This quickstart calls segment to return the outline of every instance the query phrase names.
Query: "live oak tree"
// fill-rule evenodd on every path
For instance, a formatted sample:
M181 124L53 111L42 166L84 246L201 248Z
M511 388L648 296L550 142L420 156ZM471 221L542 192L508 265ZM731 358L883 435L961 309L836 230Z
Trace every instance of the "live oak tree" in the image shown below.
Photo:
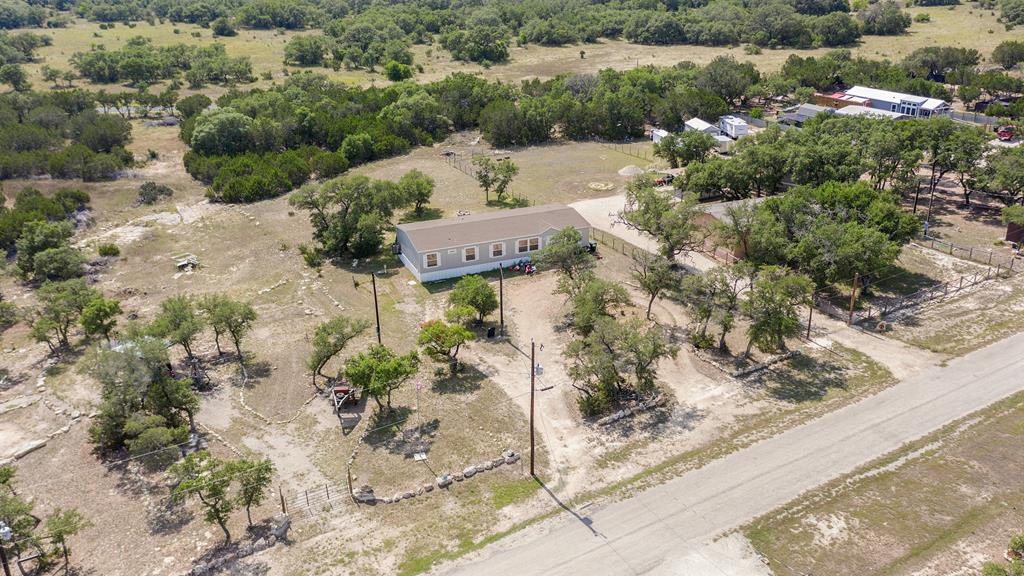
M435 187L435 183L433 179L417 169L413 169L403 175L398 182L398 187L401 193L407 200L413 204L415 215L423 215L424 209L429 202Z
M631 267L631 275L648 297L648 301L646 309L646 318L650 321L652 308L655 301L660 295L679 285L681 276L668 260L663 257L646 252L642 252L635 257Z
M467 342L474 339L473 333L459 323L447 323L441 320L431 320L422 325L416 342L423 347L428 356L437 361L447 362L453 375L458 368L458 355L462 346Z
M508 158L496 161L486 156L478 156L473 159L473 163L476 167L475 176L480 186L485 192L485 201L490 202L489 193L494 191L499 202L504 202L510 184L519 171L518 166Z
M323 368L336 356L341 352L350 341L358 337L369 328L370 323L363 319L355 319L344 316L338 316L316 326L312 340L313 350L307 361L307 367L312 371L312 382L315 389L320 390L316 383L317 374L326 379L331 378L323 373Z
M70 571L70 550L67 543L68 538L93 525L80 514L76 509L62 509L58 508L45 520L45 529L52 542L60 547L64 562L64 572L66 576Z
M660 252L662 256L673 262L678 255L688 252L702 250L709 234L700 221L705 212L694 195L688 193L680 200L676 199L674 192L663 192L655 189L649 176L638 176L627 185L627 204L630 208L619 213L618 220L628 227L651 236L659 243Z
M589 335L599 321L603 318L610 318L615 310L630 303L629 294L622 285L611 281L588 274L585 281L571 298L572 310L572 323L575 330L584 336Z
M195 303L190 297L183 295L169 297L161 302L159 312L151 324L152 333L173 343L181 346L190 360L194 359L193 346L195 339L204 327L204 319L197 313Z
M544 247L532 258L538 265L557 270L561 275L559 284L566 284L566 293L570 295L576 291L581 277L596 265L596 259L582 243L582 235L574 226L567 226L551 236Z
M418 372L419 360L417 353L413 351L403 355L397 354L384 345L372 345L368 351L354 355L346 362L345 375L350 383L374 399L378 406L379 411L386 414L392 412L391 394Z
M190 454L183 460L173 465L168 471L176 483L171 493L172 501L179 503L192 498L198 499L205 511L205 521L219 525L224 534L226 543L232 539L227 524L231 512L235 510L236 502L229 493L235 470L230 463L214 456L205 450Z
M654 154L668 161L672 169L681 166L685 166L693 162L702 162L706 160L715 146L715 141L713 137L703 132L695 131L685 131L678 134L670 134L654 145Z
M675 356L679 349L670 343L662 328L658 326L650 326L640 318L618 321L610 317L603 317L596 322L592 331L584 338L575 340L568 345L563 355L569 363L568 372L573 387L580 391L579 406L584 415L591 416L607 411L625 392L634 392L641 395L649 395L656 389L657 364L661 359Z
M257 317L257 313L251 304L232 299L222 294L211 294L203 297L198 304L199 309L204 313L205 320L214 330L218 354L222 354L219 341L220 336L225 334L229 336L235 348L238 360L243 372L247 376L243 354L241 348L241 341L250 330Z
M798 307L807 303L812 292L813 284L807 276L793 272L781 267L769 266L761 269L756 280L741 305L741 312L750 323L747 330L748 342L744 355L748 356L755 345L761 350L767 352L785 348L785 339L799 334L800 326Z
M478 321L482 322L485 317L498 308L499 303L495 289L480 275L468 275L460 279L449 294L448 301L449 305L454 308L463 306L471 308L476 312Z
M101 297L95 297L83 308L81 316L81 324L86 334L90 336L101 336L109 343L113 332L116 326L116 317L123 312L118 301Z
M41 303L32 326L31 334L36 341L45 342L52 352L70 346L70 338L72 331L79 322L86 307L100 296L99 292L89 286L81 278L59 282L47 282L37 292L37 297Z
M258 460L242 459L231 464L238 484L237 504L245 509L249 527L252 528L251 510L252 506L259 506L265 499L276 468L270 459L262 459Z

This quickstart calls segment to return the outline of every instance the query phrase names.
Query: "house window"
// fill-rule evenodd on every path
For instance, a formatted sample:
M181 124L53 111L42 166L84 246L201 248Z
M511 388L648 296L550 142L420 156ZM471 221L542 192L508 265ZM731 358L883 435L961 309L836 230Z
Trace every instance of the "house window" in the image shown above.
M463 250L463 258L464 262L469 262L477 260L477 247L468 247Z
M520 239L517 243L517 253L524 253L538 250L540 246L540 237L534 237L532 238Z
M490 248L491 252L491 258L501 258L504 254L504 243L493 243Z
M424 254L424 260L425 268L433 268L439 266L439 253L435 252Z

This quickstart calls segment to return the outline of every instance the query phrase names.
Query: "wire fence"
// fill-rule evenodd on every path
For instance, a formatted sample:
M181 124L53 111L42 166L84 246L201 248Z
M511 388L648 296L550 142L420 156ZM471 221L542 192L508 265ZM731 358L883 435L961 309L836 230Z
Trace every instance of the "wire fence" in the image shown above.
M989 248L985 248L959 245L928 235L924 235L920 238L913 241L917 244L949 255L958 258L989 266L998 266L1013 271L1020 268L1020 264L1015 264L1016 257L999 255Z
M646 161L653 161L654 157L652 152L648 146L637 143L626 143L604 142L598 142L602 147Z
M598 242L612 249L612 250L631 257L635 260L643 253L648 253L648 251L605 231L595 228L591 228L591 236Z
M449 153L444 156L445 162L447 165L471 177L476 178L477 168L473 163L471 158L466 158L456 153Z

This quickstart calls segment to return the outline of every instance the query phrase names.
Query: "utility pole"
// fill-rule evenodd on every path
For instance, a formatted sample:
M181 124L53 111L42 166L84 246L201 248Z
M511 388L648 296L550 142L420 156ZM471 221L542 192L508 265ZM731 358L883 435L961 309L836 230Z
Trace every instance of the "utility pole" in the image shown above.
M814 302L814 294L812 293L809 303L809 311L807 323L806 339L810 340L811 330L811 324L813 316Z
M500 329L499 336L503 337L505 334L504 315L503 298L503 266L499 264L499 307Z
M371 271L374 301L376 324L376 333L378 344L382 344L381 335L381 330L378 300L375 277L376 279L376 272Z
M853 278L853 286L852 290L849 311L849 316L848 325L852 325L854 314L854 308L856 301L859 279L859 275L856 271Z
M530 404L530 472L531 476L536 477L535 470L535 430L534 426L535 398L535 376L536 372L535 355L535 342L531 338L531 353Z

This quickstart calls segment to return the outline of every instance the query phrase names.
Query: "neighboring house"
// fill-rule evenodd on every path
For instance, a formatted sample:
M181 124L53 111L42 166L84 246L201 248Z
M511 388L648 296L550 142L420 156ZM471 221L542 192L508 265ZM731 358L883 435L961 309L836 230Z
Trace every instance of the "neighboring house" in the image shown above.
M779 119L781 123L798 126L802 126L805 122L819 114L830 114L834 112L833 108L813 104L805 103L785 109Z
M747 122L740 118L730 115L719 118L719 129L727 136L735 140L748 135L748 126Z
M406 267L422 282L441 280L506 267L525 259L546 245L552 235L570 225L580 231L583 245L590 245L590 224L574 209L563 205L551 204L546 205L491 212L406 224L397 225L395 250Z
M835 110L836 116L856 116L874 118L899 120L912 118L912 116L897 112L865 106L849 106Z
M684 131L700 131L714 136L720 134L720 130L715 126L698 118L695 117L688 120L684 123Z
M651 130L651 138L654 143L659 143L662 139L666 137L670 134L667 130L655 128Z
M815 94L816 103L841 109L849 105L866 107L912 117L926 118L935 115L948 114L952 109L951 104L939 99L908 94L860 86L855 86L844 91L829 95Z
M766 200L768 196L762 196L732 201L711 203L703 205L704 213L698 217L698 221L702 227L713 233L717 222L725 222L727 210L731 207L737 207L745 205L751 205L755 206ZM743 244L739 243L731 247L722 245L716 234L712 233L705 241L705 250L713 255L716 259L727 262L732 262L744 258L746 254Z

